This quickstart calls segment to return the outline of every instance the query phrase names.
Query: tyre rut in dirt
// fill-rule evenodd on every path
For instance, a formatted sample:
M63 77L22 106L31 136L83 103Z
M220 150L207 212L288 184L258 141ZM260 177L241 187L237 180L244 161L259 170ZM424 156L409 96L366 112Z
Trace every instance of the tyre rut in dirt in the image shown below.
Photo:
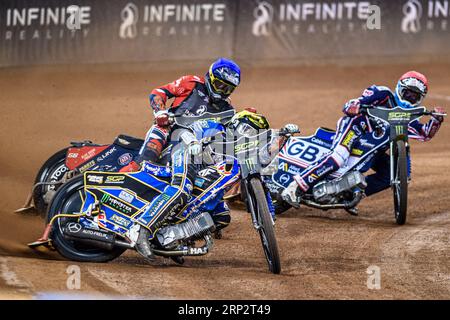
M260 235L261 240L266 258L269 265L269 270L273 273L278 275L281 271L281 266L276 238L272 219L266 198L266 194L260 180L256 178L252 178L250 181L254 198L257 208L257 217L261 228L258 230Z
M53 181L52 176L59 172L58 178L54 181L61 179L63 175L68 169L65 165L65 160L68 147L57 152L48 159L42 166L37 174L35 179L34 184L41 182L49 182ZM33 193L34 205L37 211L43 219L45 218L47 207L43 197L47 191L51 188L57 189L60 185L49 186L41 185L36 187Z
M394 152L394 162L395 160L394 170L396 177L395 181L399 182L393 186L394 206L395 219L397 224L402 225L406 223L407 212L408 180L407 157L405 142L401 140L396 142L393 152Z
M65 239L62 232L62 226L69 221L76 221L76 219L64 218L55 220L50 237L55 248L63 257L71 260L85 262L106 262L114 259L122 254L127 249L119 248L115 248L111 251L80 244L70 240ZM83 182L83 176L81 175L72 179L63 185L57 192L49 205L47 217L47 224L57 214L61 213L68 214L78 212L82 206Z

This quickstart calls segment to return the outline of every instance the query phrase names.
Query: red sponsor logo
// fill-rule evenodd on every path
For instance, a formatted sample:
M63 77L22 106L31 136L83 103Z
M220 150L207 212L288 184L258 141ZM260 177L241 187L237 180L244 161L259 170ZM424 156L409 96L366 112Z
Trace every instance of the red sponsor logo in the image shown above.
M110 146L106 145L104 146L88 146L76 148L76 147L68 149L66 159L66 166L70 169L68 170L73 170L79 167L93 157L97 155Z

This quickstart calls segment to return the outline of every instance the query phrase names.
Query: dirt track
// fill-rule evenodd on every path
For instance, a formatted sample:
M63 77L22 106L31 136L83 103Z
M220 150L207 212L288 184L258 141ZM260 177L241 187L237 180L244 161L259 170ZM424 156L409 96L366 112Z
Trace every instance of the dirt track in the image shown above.
M342 211L324 212L309 209L293 210L278 218L276 225L282 264L282 276L268 274L259 240L247 214L234 207L232 224L224 233L224 239L217 241L211 254L203 258L190 258L182 268L162 259L150 266L132 252L109 264L78 263L81 269L81 290L77 293L107 296L126 296L150 298L225 299L394 299L426 298L450 299L450 146L450 126L446 122L437 137L429 143L413 142L413 181L410 187L409 217L406 226L399 227L394 224L391 195L389 190L361 203L359 217L353 217ZM66 267L74 263L64 260L54 253L29 251L25 243L35 240L41 233L43 224L38 217L18 216L12 213L24 201L38 168L51 154L67 145L69 141L89 139L99 143L110 143L119 132L142 137L152 117L147 107L147 96L151 88L174 79L184 73L202 74L206 68L171 71L154 70L146 66L132 65L127 73L127 66L49 67L5 69L0 70L0 195L0 297L27 298L66 290ZM450 67L446 65L390 66L388 67L313 67L284 69L244 69L242 86L234 93L233 102L239 108L252 105L268 116L273 128L288 122L299 123L304 134L310 134L319 125L334 127L345 99L357 96L365 86L375 83L394 86L395 80L403 71L413 67L429 75L431 90L427 105L443 104L450 111ZM381 290L367 289L367 268L372 265L381 267Z

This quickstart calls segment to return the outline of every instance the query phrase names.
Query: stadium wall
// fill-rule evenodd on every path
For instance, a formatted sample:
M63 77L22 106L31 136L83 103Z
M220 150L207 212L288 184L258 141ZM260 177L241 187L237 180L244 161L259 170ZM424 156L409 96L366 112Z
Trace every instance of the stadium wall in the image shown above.
M2 0L0 4L0 66L14 66L52 64L178 61L200 61L213 59L219 56L227 56L248 64L264 63L281 64L291 61L317 63L324 61L347 61L373 62L390 60L395 61L402 57L413 59L447 59L450 55L450 0L331 1L327 0L175 0L171 1L153 0ZM380 19L376 18L376 5L380 8Z

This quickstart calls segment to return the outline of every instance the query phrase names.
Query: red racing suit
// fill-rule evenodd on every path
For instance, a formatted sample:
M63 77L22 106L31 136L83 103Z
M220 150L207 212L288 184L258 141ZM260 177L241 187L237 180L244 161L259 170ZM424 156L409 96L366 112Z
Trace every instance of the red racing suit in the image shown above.
M168 99L175 98L168 110L176 116L184 115L188 116L193 115L199 116L206 112L212 113L216 113L234 109L230 104L228 100L212 101L209 96L205 82L205 78L191 75L186 75L172 82L153 90L150 95L150 105L155 113L161 111L153 102L155 96L161 97L165 106ZM168 144L168 139L170 135L170 128L159 126L155 123L149 130L146 135L145 141L140 151L139 156L136 161L138 163L144 160L158 162L162 151Z

